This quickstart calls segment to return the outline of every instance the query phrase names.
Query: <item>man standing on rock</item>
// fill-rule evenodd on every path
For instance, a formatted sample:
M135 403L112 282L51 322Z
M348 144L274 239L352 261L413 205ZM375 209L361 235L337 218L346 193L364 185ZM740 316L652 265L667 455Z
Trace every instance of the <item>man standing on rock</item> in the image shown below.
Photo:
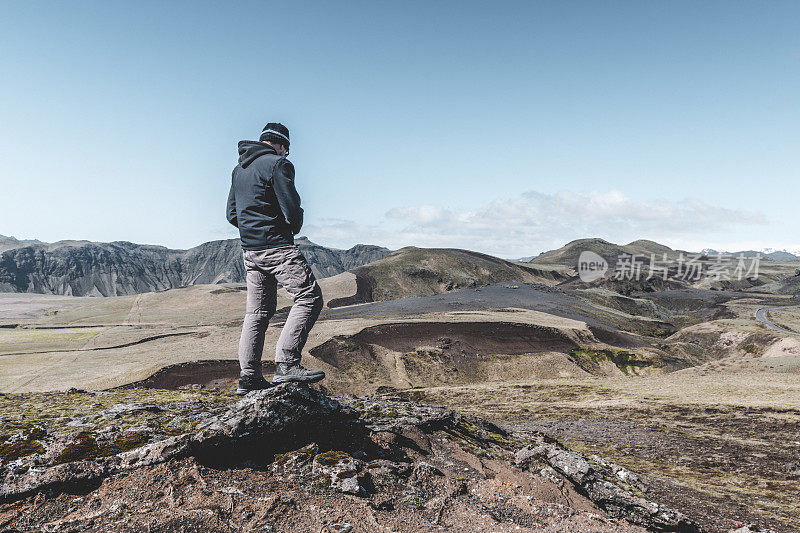
M323 304L322 294L313 274L293 238L300 230L303 222L303 211L294 183L295 172L292 164L287 158L290 142L288 129L280 123L267 123L257 141L242 141L238 143L239 162L232 172L232 182L227 205L227 220L239 229L246 272L247 295L246 310L238 352L241 371L237 394L243 395L250 391L267 388L276 382L316 382L326 377L323 371L307 369L300 365L301 354L310 330L320 314ZM263 378L261 361L266 329L276 309L277 283L282 284L294 301L276 346L276 368L272 384Z

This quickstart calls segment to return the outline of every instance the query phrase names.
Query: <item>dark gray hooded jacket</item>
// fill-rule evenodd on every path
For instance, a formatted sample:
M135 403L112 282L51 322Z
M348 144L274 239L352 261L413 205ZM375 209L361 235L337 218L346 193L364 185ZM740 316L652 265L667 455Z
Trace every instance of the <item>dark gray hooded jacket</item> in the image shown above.
M242 141L238 143L239 162L232 172L232 181L227 206L227 220L239 229L242 247L249 250L260 250L294 243L293 235L300 231L303 221L303 210L300 206L300 199L294 184L294 166L286 158L278 155L273 147L265 143L253 141Z

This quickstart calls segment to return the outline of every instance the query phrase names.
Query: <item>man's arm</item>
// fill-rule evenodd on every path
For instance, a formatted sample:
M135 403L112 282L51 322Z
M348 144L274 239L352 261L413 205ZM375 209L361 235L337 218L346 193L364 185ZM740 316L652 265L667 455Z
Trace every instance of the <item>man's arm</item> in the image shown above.
M238 227L237 213L236 210L234 188L233 183L232 183L227 203L226 216L227 220L234 226Z
M290 227L293 234L298 234L303 224L303 210L300 206L300 197L296 190L294 183L294 168L291 162L284 159L278 163L272 177L272 184L281 210L287 223Z

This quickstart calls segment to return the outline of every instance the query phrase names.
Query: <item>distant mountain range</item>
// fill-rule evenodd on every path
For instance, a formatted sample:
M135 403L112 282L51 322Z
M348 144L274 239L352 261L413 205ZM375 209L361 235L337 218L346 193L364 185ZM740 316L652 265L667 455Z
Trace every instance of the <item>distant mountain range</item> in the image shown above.
M137 244L121 241L106 243L83 241L65 241L46 243L36 240L19 240L12 237L0 236L0 292L24 292L81 296L113 296L155 291L195 284L208 284L244 281L244 270L239 239L212 241L187 250L176 250L158 246ZM301 237L295 241L308 260L313 272L320 278L332 276L385 257L391 251L383 247L368 245L357 245L347 250L326 248Z
M795 261L800 260L799 256L785 250L776 250L768 248L760 251L753 250L732 252L720 251L708 248L698 252L689 252L682 250L675 250L666 246L650 240L637 240L625 245L614 244L599 238L586 238L572 241L559 249L547 251L532 257L518 260L535 264L554 264L575 267L579 256L582 251L592 251L603 257L611 264L615 263L619 255L628 254L649 257L652 253L659 259L666 253L668 258L674 260L681 252L685 255L698 253L702 255L713 256L721 253L727 255L753 257L758 253L763 258L775 261Z
M794 261L800 259L800 256L785 250L776 250L769 248L758 251L754 250L740 251L734 252L720 251L708 248L702 250L701 253L705 255L712 256L719 254L737 256L741 255L745 257L755 257L758 253L762 258L766 258L775 261Z
M21 247L31 245L45 244L38 240L20 240L13 237L6 236L0 235L0 253L1 253L7 250Z
M0 235L0 292L23 292L81 296L112 296L142 293L198 284L209 284L245 281L239 239L232 239L207 242L186 251L120 241L105 243L82 241L63 241L47 243L36 240L21 240ZM394 253L385 248L372 245L357 245L347 250L326 248L299 236L296 240L317 278L325 278L351 270L357 276L357 295L342 300L338 305L408 296L430 295L505 281L557 283L567 280L568 275L557 272L558 268L575 268L581 251L591 250L614 265L621 254L635 254L648 259L652 253L659 259L665 254L674 262L680 253L689 254L648 240L638 240L625 245L619 245L597 238L575 240L558 249L545 252L527 261L529 266L466 250L405 248ZM749 258L760 252L764 259L783 262L800 260L797 256L786 251L738 251ZM706 249L699 253L710 256L717 254L716 250Z

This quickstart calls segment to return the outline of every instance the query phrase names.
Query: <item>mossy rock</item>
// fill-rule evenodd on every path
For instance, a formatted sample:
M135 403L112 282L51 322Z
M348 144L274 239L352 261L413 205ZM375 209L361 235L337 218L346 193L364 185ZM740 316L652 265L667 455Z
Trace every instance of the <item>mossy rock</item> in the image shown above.
M273 461L273 464L280 465L293 459L302 460L310 460L316 454L316 448L314 444L311 444L302 448L276 455Z
M141 433L129 433L119 437L114 441L106 445L99 446L97 457L104 457L126 452L144 445L149 441L146 435Z
M329 451L317 455L314 460L316 462L324 466L334 466L350 459L350 455L345 452L341 451Z
M192 431L196 426L199 416L215 410L223 410L238 399L230 389L218 390L180 391L154 389L119 389L111 391L93 392L71 392L26 393L6 396L0 404L0 417L3 421L1 431L9 437L21 431L30 431L39 426L46 427L49 435L71 435L76 429L68 423L78 418L85 419L85 431L99 432L112 425L125 429L149 426L159 428L158 433L168 436L183 434ZM125 413L114 419L104 418L101 413L117 404L144 401L156 405L163 409L159 412L141 411Z
M128 451L142 446L148 442L147 436L141 433L130 433L122 435L110 443L100 445L93 434L89 432L81 432L76 435L76 440L64 448L55 461L58 464L82 460L89 460L103 457L107 457Z
M393 405L387 409L387 405L384 405L377 403L372 404L358 409L363 416L371 418L400 418L407 415L397 410Z
M66 463L81 460L91 459L97 456L99 449L95 438L93 434L89 432L82 432L77 434L75 442L67 445L61 452L55 460L56 464Z
M346 470L336 474L337 479L345 479L353 477L357 475L357 471L353 470Z
M36 440L31 438L24 438L11 443L5 442L0 445L0 460L7 461L12 461L27 456L39 453L44 453L45 450L42 444Z
M315 474L309 483L309 492L316 494L325 494L331 492L331 481L330 477L322 474Z
M400 502L403 505L415 509L419 509L423 508L426 502L426 499L420 496L412 495L411 496L407 496L401 499Z
M37 426L24 431L19 439L13 440L14 435L4 435L0 436L0 460L7 461L15 460L26 456L45 452L44 446L38 441L46 437L48 433L42 428Z
M42 428L37 426L28 430L25 435L28 439L42 439L47 436L47 432Z

